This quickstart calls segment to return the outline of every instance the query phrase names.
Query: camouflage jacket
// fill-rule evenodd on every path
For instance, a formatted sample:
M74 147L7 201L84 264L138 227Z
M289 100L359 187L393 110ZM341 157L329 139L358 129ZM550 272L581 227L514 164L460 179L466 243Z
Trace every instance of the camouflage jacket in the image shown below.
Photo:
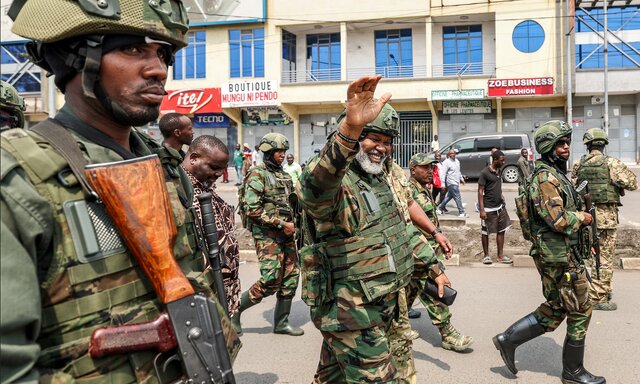
M604 158L609 171L608 179L617 195L615 200L619 200L621 194L624 190L633 191L638 188L637 178L634 172L629 169L623 162L616 158L605 156L598 150L593 149L590 153L591 157L585 161L596 162L600 161ZM618 203L614 202L608 203L595 203L596 211L596 221L598 229L615 229L619 223L618 212ZM586 157L575 162L572 168L572 181L576 186L581 180L579 177L581 167Z
M530 254L534 256L541 256L550 262L557 263L566 263L571 253L570 245L578 245L578 235L586 216L579 211L576 203L578 195L570 181L562 174L542 161L538 159L535 164L534 177L529 188L529 197L533 204L535 215L533 231L535 235Z
M152 320L163 310L150 283L124 245L105 258L81 260L73 241L69 221L63 207L65 202L84 200L76 177L65 171L67 161L44 139L34 133L27 134L24 130L3 131L2 140L1 183L2 277L1 281L2 343L3 358L0 381L37 380L39 376L53 375L56 382L65 383L79 377L108 378L112 371L117 371L121 380L130 381L154 375L147 364L153 359L154 352L143 352L92 360L88 354L88 337L96 327ZM183 270L196 289L212 297L210 273L205 273L195 234L195 218L190 208L190 195L179 197L185 191L191 192L191 184L177 165L167 172L170 163L166 158L163 162L177 232L174 253ZM104 163L124 160L116 153L70 131L89 163ZM151 140L133 131L130 137L131 151L135 157L150 155L157 149L161 158L169 156L159 147L150 147ZM227 339L230 345L240 346L234 332L232 337ZM136 360L142 365L134 367L129 362ZM27 151L30 157L14 156ZM226 336L231 331L227 321Z

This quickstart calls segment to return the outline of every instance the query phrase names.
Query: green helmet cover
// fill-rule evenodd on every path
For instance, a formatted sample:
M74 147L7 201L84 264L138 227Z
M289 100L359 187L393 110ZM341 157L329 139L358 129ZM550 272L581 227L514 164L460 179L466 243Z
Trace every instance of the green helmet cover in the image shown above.
M587 130L583 136L583 143L588 146L590 143L594 145L606 145L609 143L607 133L603 130L599 128L592 128Z
M267 152L273 150L287 150L290 148L288 140L283 134L277 133L272 132L267 134L260 140L259 145L259 149L263 152Z
M409 163L409 167L412 168L416 166L420 166L439 163L438 162L434 156L429 156L428 154L424 153L417 153L412 156Z
M17 119L12 126L21 128L24 127L24 112L26 108L24 100L18 93L16 89L6 81L2 80L0 83L0 108L8 112Z
M557 141L562 137L570 136L572 132L572 127L566 122L559 120L553 120L545 123L534 132L534 140L536 149L541 155L552 151L555 146Z
M390 104L385 104L378 116L372 121L364 126L363 130L363 134L372 132L381 133L395 138L399 136L399 115ZM346 116L346 109L340 115L338 119L338 125Z

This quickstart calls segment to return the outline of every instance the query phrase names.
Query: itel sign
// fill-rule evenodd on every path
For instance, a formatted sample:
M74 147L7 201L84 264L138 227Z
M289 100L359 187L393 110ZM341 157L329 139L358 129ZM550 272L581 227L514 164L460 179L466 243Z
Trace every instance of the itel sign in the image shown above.
M161 106L162 113L176 112L184 114L205 113L217 113L222 111L220 93L220 88L194 88L192 89L185 89L174 91L168 91L168 93L163 99Z
M546 77L544 78L533 78L511 79L492 79L488 81L488 96L498 97L505 96L522 96L545 95L553 94L554 79L551 77Z

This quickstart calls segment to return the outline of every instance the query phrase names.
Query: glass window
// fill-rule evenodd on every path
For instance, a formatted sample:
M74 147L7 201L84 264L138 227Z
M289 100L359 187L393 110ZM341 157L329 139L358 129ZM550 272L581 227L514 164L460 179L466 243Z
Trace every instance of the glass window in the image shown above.
M173 70L173 76L174 80L179 80L201 78L206 78L206 32L202 31L188 32L188 45L184 48L176 52Z
M374 32L375 44L376 74L380 74L384 77L411 77L413 73L412 40L412 29L403 29L401 30L383 30Z
M527 53L535 52L540 49L545 39L544 29L536 22L529 19L518 24L513 30L512 39L515 48L522 52Z
M40 68L34 65L24 65L28 60L26 56L26 49L24 43L16 43L12 44L1 44L0 55L2 67L2 73L1 78L14 86L19 93L39 93L41 90L41 72Z
M482 74L482 25L469 25L467 26L453 26L443 27L443 53L444 69L443 73L446 75L469 74Z
M332 33L330 34L321 34L307 35L307 52L306 56L307 62L308 76L307 80L314 81L340 80L341 76L340 33Z
M229 30L230 69L230 77L234 78L243 77L264 77L264 30L261 28L253 29Z
M633 42L629 44L636 50L622 43L615 44L609 44L608 63L608 68L623 68L636 67L636 64L629 58L632 58L636 63L640 63L640 54L636 53L640 50L640 42ZM584 69L597 69L604 68L604 46L601 44L583 44L581 45L576 45L576 62L577 68ZM627 55L626 56L616 49L615 46Z
M475 151L474 150L474 139L465 139L459 141L453 145L453 149L457 149L460 153L471 152Z
M487 152L489 155L491 150L493 148L501 149L501 140L498 136L494 138L487 138L477 139L476 144L476 150L479 152Z
M519 149L523 147L522 142L522 137L518 136L504 136L503 139L504 145L504 149L507 150Z
M282 51L283 67L283 71L295 71L296 67L296 56L297 44L296 35L287 31L283 30L282 35Z

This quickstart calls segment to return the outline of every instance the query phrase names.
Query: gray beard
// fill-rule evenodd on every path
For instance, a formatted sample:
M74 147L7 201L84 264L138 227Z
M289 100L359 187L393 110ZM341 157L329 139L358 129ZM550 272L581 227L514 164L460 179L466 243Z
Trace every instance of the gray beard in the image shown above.
M379 164L372 162L369 157L367 153L365 153L360 147L360 149L355 158L358 162L363 170L367 173L376 175L382 173L383 169L383 165L386 159L386 156L384 156Z

